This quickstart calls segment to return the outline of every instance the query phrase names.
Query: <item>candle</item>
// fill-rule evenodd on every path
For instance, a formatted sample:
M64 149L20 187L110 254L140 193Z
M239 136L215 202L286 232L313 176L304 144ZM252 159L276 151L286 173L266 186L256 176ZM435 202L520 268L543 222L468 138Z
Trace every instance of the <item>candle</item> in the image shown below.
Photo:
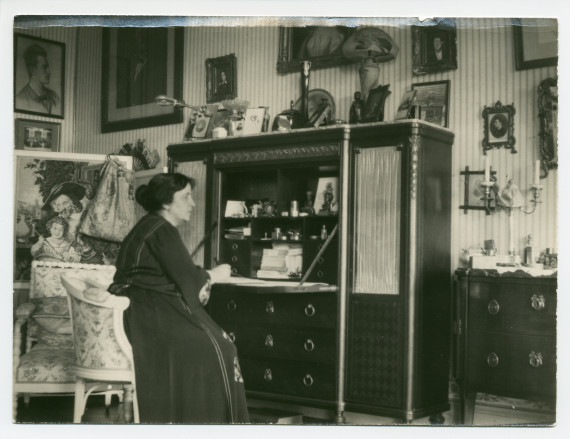
M535 163L534 183L534 185L538 186L539 185L540 175L540 160L537 160Z
M485 172L484 176L484 180L485 182L489 182L491 181L490 176L490 170L489 157L486 155L484 159L485 159L484 172Z
M163 167L163 173L166 173L164 174L168 173L168 167Z

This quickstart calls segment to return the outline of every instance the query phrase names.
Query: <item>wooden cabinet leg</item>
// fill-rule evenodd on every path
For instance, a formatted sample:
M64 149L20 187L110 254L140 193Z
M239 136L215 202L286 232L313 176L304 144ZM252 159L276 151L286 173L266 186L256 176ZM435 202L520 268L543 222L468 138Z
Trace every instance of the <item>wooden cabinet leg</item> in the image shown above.
M131 423L133 419L133 387L130 385L124 385L124 393L123 414L125 423Z
M474 413L475 406L476 392L467 392L464 396L462 403L462 419L463 425L473 425Z
M435 425L442 425L445 423L445 419L442 413L438 413L429 417L429 420L430 424Z

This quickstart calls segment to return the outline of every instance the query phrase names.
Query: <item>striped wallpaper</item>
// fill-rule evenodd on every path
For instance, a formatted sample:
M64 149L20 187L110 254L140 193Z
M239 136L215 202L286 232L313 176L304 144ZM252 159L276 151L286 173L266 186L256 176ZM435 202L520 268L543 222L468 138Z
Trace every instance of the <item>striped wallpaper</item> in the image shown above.
M451 79L449 124L455 135L453 150L453 176L452 259L457 267L461 248L482 244L485 239L495 239L500 254L507 251L507 217L505 212L487 216L481 211L469 211L466 215L458 208L463 202L463 181L459 173L465 167L483 170L483 157L481 143L483 136L482 110L499 100L504 104L515 104L514 131L517 155L503 149L490 151L491 164L503 186L509 178L514 178L525 197L529 198L528 186L532 183L534 161L538 159L539 127L537 104L537 87L540 81L557 73L554 67L515 71L513 31L508 20L495 18L477 19L471 18L457 19L458 70L413 77L411 55L412 40L410 28L397 18L374 19L401 47L397 60L382 64L379 83L390 84L391 94L386 101L385 121L393 118L401 96L414 83ZM183 99L197 105L205 103L206 59L233 53L237 56L238 79L237 84L238 98L248 100L251 107L267 105L272 116L289 107L289 101L300 98L300 73L278 74L275 67L278 55L279 33L275 25L259 19L256 26L210 26L190 26L185 29ZM101 27L64 28L47 27L21 30L26 33L66 43L66 114L62 126L62 151L105 154L118 151L123 144L146 138L147 145L159 151L163 165L166 161L166 145L181 140L184 132L184 124L104 134L100 132L101 67ZM525 236L532 232L536 247L557 247L557 171L552 171L544 183L543 200L534 214L528 215L516 211L514 219L516 246L522 256ZM311 71L309 87L326 89L335 99L337 117L347 120L353 93L359 89L358 64ZM14 117L28 117L17 113Z

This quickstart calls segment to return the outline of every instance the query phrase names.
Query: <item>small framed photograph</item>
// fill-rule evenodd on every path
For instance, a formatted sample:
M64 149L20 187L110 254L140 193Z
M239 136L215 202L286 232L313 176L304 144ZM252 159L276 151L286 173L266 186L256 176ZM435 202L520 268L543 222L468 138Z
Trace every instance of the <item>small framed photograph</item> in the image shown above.
M415 103L420 109L420 116L416 115L417 118L445 127L449 127L449 122L448 118L449 112L449 96L450 80L443 81L419 83L412 84L412 90L416 92L415 99Z
M193 138L204 138L206 135L208 127L212 117L210 116L204 116L197 118L193 128L192 135Z
M339 181L338 177L321 177L318 181L314 204L314 210L319 215L335 215L338 213L339 205Z
M394 120L409 119L411 109L415 102L416 90L412 90L410 91L406 91L403 97L399 106L396 114Z
M515 58L515 64L516 70L520 70L552 66L558 65L558 31L557 20L552 18L525 18L523 19L518 19L513 27L514 36Z
M206 59L206 81L207 103L219 102L225 100L235 99L237 96L237 59L234 53L229 55L213 58Z
M65 52L65 44L60 42L45 39L17 33L14 36L14 111L18 112L64 119Z
M493 147L498 148L502 146L511 150L512 154L517 152L514 147L516 140L514 136L514 118L515 110L513 104L503 106L501 102L497 101L492 107L485 106L482 115L484 122L484 139L482 143L484 154Z
M243 135L248 135L261 133L266 109L263 107L260 108L247 108L245 115L245 119L243 131Z
M386 99L391 93L389 90L390 83L385 85L377 87L370 90L367 97L362 118L362 122L380 122L384 120L384 108Z
M50 152L57 152L60 148L60 136L61 124L57 123L19 118L15 120L15 149L24 150Z
M435 21L433 25L428 22L420 26L412 26L412 41L413 51L412 56L413 74L420 75L436 72L440 72L457 69L457 55L456 28L454 20L450 19L440 19Z

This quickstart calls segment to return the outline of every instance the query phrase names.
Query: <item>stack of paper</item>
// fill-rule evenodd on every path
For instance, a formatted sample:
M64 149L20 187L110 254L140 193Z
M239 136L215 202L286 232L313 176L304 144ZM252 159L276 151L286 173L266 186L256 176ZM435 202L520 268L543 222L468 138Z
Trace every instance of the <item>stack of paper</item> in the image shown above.
M257 278L269 278L273 279L280 278L289 278L290 273L300 274L302 267L302 244L296 244L274 243L272 249L264 249L262 256L261 266L257 273Z

